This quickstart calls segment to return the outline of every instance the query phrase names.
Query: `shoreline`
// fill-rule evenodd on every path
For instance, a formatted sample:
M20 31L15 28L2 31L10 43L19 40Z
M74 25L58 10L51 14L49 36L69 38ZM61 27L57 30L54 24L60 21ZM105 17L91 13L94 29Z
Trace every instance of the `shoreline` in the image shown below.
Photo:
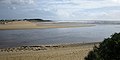
M90 42L88 43L73 43L59 44L55 44L41 45L26 45L15 47L10 47L4 48L0 48L0 52L12 52L16 51L16 53L19 49L21 51L26 50L27 51L28 50L29 51L29 49L25 49L25 48L32 48L32 49L30 49L32 51L33 48L33 50L34 51L37 50L35 51L40 50L48 50L45 48L51 48L58 47L56 48L67 47L75 47L79 46L92 45L97 45L101 42ZM34 49L35 47L36 49Z
M21 47L16 48L12 48L15 50L16 49L20 49L18 50L14 51L13 52L11 48L6 49L6 51L1 50L3 51L1 52L0 50L0 59L5 60L84 60L84 57L87 56L87 55L89 52L90 51L93 49L94 45L97 45L101 42L92 42L90 43L86 43L82 44L80 43L74 44L70 44L54 45L48 45L44 46L46 45L34 46L23 46L20 48Z

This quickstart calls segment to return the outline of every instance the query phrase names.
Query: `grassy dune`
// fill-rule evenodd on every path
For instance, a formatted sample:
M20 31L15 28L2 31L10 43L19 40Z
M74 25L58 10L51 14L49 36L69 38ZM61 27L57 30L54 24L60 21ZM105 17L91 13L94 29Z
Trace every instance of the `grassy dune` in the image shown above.
M37 23L26 21L13 21L15 22L10 22L6 24L0 24L0 30L13 29L32 29L45 28L65 28L78 27L84 27L95 26L91 24L87 24L73 23L57 23L51 22L45 23L43 22Z
M65 45L61 45L51 46L53 45L49 46L41 46L47 49L43 50L39 50L35 51L31 50L27 49L29 50L14 51L5 52L4 50L4 52L0 52L0 60L84 60L84 58L93 47L95 45L93 43L91 44L82 44L84 45L77 44ZM35 46L34 48L36 48Z

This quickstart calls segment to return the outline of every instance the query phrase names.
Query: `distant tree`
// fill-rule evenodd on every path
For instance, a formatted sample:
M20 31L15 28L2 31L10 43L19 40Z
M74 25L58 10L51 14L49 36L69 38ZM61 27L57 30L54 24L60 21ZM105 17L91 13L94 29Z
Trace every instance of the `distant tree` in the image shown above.
M22 19L25 21L36 22L51 22L51 20L47 20L39 19Z
M120 60L120 33L116 33L110 36L112 37L109 38L103 39L105 40L101 43L100 44L97 48L97 46L94 47L93 51L90 51L88 55L88 56L85 57L85 60Z

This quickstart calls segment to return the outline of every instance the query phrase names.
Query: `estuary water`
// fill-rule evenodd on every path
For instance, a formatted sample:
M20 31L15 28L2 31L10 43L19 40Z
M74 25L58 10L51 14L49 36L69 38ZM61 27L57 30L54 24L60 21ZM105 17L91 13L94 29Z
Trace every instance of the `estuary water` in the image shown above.
M23 30L0 30L0 48L10 47L14 47L26 45L42 45L57 44L75 43L81 43L85 42L83 43L94 42L100 42L104 40L104 38L110 37L110 35L116 32L120 32L120 25L98 25L90 27L86 27L70 28L60 28L44 29L39 29Z

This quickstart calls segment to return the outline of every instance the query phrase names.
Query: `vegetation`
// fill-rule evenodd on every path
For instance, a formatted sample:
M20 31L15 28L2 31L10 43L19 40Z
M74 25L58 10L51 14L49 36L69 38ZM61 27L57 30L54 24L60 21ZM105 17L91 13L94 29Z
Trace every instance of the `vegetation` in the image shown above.
M112 35L111 36L111 37L104 39L105 40L101 43L100 44L99 46L95 46L93 49L93 51L90 51L88 55L88 56L85 57L85 60L120 60L120 33L116 33Z
M2 20L4 19L0 20L0 24L5 24L9 22L18 21L24 21L37 22L51 22L51 20L47 20L39 19L23 19L19 20L15 19L11 20Z
M25 21L37 22L51 22L51 20L47 20L39 19L22 19Z

